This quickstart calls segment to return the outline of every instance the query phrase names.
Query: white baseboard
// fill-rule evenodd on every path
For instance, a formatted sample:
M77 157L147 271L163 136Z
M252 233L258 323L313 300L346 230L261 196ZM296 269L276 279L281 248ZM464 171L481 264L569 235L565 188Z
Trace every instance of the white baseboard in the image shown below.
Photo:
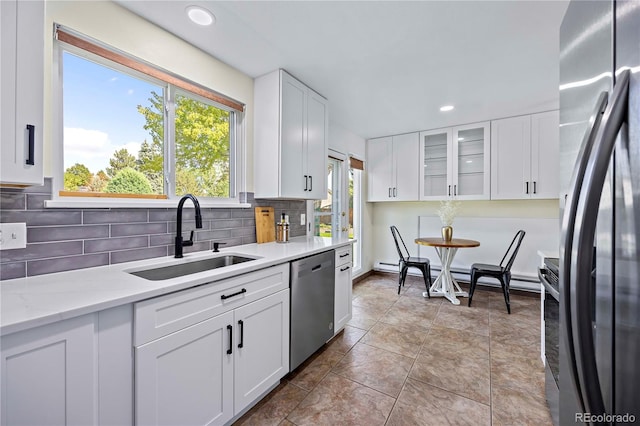
M510 283L510 287L514 289L533 292L540 293L540 282L526 277L519 277L513 276ZM398 265L380 262L376 262L373 269L374 271L385 272L398 273ZM453 277L462 281L469 282L470 277L468 271L454 269L452 272ZM497 281L482 277L478 281L479 284L496 287L500 287L500 285ZM420 271L414 268L410 268L407 274L414 276L422 276ZM432 266L431 270L433 275L440 271L439 267Z

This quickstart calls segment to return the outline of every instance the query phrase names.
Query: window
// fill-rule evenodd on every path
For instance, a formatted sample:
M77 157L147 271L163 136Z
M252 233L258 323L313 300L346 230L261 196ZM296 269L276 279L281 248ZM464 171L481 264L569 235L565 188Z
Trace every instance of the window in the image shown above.
M244 148L240 124L243 114L243 105L193 83L58 28L59 70L61 77L63 187L59 196L135 198L177 198L187 193L213 200L237 200L242 165L237 162L242 158L238 151Z
M361 270L362 260L362 238L361 234L362 224L362 199L361 195L362 191L361 181L362 177L362 162L351 157L349 173L348 194L349 216L349 238L357 240L353 245L353 270L355 274Z
M314 234L316 236L326 237L339 236L341 231L341 215L340 215L342 203L342 167L343 161L330 157L328 159L327 176L328 190L326 199L322 200L317 200L313 202Z

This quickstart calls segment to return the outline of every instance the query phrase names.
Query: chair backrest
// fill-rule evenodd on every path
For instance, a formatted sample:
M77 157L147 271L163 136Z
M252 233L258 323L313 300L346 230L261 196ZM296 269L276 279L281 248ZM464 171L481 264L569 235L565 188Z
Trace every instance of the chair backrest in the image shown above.
M525 230L519 230L514 237L509 247L501 261L500 266L504 268L505 271L510 271L520 247L522 241L525 235ZM504 261L508 258L506 265L503 265Z
M396 226L391 226L390 228L400 259L401 260L406 261L410 256L409 252ZM400 246L400 242L404 248L404 253L402 250Z

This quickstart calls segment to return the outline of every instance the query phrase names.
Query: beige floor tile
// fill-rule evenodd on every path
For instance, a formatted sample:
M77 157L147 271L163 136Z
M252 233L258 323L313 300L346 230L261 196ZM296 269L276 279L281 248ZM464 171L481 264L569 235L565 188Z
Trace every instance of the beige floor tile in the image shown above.
M473 332L434 325L429 332L427 339L422 349L422 352L428 351L432 348L459 354L463 356L470 354L482 355L483 359L489 359L489 346L490 340L488 336L483 336Z
M411 425L422 426L461 425L478 426L491 424L490 406L485 405L429 385L413 379L408 379L401 392L387 423L388 426L398 426Z
M326 346L315 354L287 376L287 380L299 387L306 390L312 390L342 358L345 354Z
M550 417L545 398L521 390L516 388L492 385L492 426L528 425L543 426L551 426L552 422Z
M492 385L512 388L516 388L524 392L544 398L545 394L545 375L544 366L540 358L539 353L535 353L533 349L522 346L514 345L506 345L495 342L491 344L491 375Z
M384 425L396 399L389 396L334 374L330 373L289 415L287 419L297 425L358 425Z
M378 320L384 313L372 314L370 310L365 308L362 308L356 305L352 305L352 318L348 321L347 325L358 328L364 330L369 330Z
M245 426L260 425L279 425L286 417L306 396L308 392L290 383L283 383L275 389L257 406L240 419L236 424Z
M409 327L397 325L391 325L380 322L376 323L360 341L360 342L406 356L413 358L416 357L427 336L427 332L417 330Z
M528 347L534 345L538 348L539 354L540 336L540 323L539 319L529 319L512 315L503 316L492 312L490 315L490 335L492 342L515 345L519 345Z
M419 329L424 331L428 331L437 315L438 314L439 304L427 304L417 300L415 301L409 298L401 297L385 314L379 321L388 324L405 326Z
M440 308L434 324L444 327L462 330L471 332L485 336L489 336L489 310L476 306L481 304L474 304L470 307L462 305L443 304Z
M342 353L346 353L366 334L365 330L347 325L342 331L329 342L329 347L332 349Z
M332 373L339 375L384 393L393 397L397 397L413 363L413 358L406 357L401 355L371 346L365 344L359 343L332 369Z

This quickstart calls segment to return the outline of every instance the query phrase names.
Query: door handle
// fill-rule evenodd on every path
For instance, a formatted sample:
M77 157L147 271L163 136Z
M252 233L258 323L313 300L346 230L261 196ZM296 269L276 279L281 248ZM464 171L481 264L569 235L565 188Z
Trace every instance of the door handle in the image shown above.
M309 175L309 191L312 191L312 175Z
M391 187L387 188L389 189L388 197L391 198L392 196L392 189Z
M448 196L451 196L451 185L448 185Z
M244 324L243 320L239 320L238 322L240 329L240 341L238 344L238 348L243 348L243 334Z
M577 205L576 214L582 220L575 220L573 249L576 256L571 265L571 285L572 323L574 343L577 347L575 351L577 371L586 412L602 415L605 411L595 359L592 323L592 297L590 285L592 277L593 253L598 209L601 194L618 134L625 121L628 108L629 70L625 70L618 77L609 103L604 113L601 125L596 134L592 150L586 165L585 174L581 192L583 197Z
M529 181L527 181L526 184L526 188L525 193L528 194L529 194Z
M35 126L27 123L26 127L28 134L28 148L27 152L26 165L35 165L35 158L34 160L35 152L34 154L35 148Z
M231 325L227 325L228 334L229 338L229 347L227 351L225 352L228 354L232 354L233 340L233 328Z
M393 197L397 197L397 189L395 186L393 189Z
M534 181L533 182L533 194L536 194L537 192L537 187L536 183L538 182Z
M308 191L308 175L304 175L305 182L305 186L304 191Z
M566 196L566 201L561 230L560 259L560 283L562 296L560 305L563 319L562 325L564 330L565 342L568 352L570 368L568 373L576 389L581 409L585 413L575 359L575 349L573 343L573 335L571 315L572 305L570 296L571 290L571 270L574 235L574 227L576 220L576 212L581 192L587 161L591 154L596 134L601 124L602 117L608 102L607 92L602 92L599 96L590 118L591 126L586 132L582 140L571 180L569 192Z
M457 196L457 184L454 184L454 196Z

